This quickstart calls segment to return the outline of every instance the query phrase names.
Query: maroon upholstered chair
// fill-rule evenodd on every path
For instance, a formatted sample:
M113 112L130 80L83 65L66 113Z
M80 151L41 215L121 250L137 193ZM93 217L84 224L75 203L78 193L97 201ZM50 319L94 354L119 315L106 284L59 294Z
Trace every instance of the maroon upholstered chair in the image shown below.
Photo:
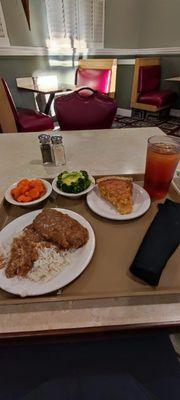
M160 87L161 72L160 59L158 58L140 58L136 59L132 91L131 102L131 107L134 108L154 112L162 110L166 108L170 108L176 99L176 94L170 90L161 90Z
M95 90L108 94L110 90L111 72L111 70L109 69L102 70L98 69L86 69L78 68L76 71L76 75L75 84L78 86L86 86L88 83L88 86Z
M1 129L3 133L17 132L35 132L47 130L53 130L54 126L53 120L51 117L39 112L29 109L24 108L18 109L16 107L8 87L6 81L2 78L0 78L0 121Z
M115 97L116 78L117 68L117 59L79 59L79 65L76 71L75 80L75 85L79 86L79 87L83 86L87 86L93 89L106 94L113 98Z
M67 130L106 129L111 127L117 109L117 105L115 101L106 95L94 90L90 88L82 88L67 95L62 95L56 98L54 103L54 107L57 119L62 130Z

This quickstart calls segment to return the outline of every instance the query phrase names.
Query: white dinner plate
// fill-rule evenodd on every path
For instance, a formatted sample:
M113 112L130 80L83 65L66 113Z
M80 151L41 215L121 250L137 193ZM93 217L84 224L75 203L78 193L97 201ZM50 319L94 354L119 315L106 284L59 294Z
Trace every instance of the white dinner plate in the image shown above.
M16 188L17 185L19 181L16 182L10 186L7 190L4 195L5 199L10 203L14 205L21 206L33 206L38 204L45 200L47 198L48 198L52 191L52 187L50 183L47 181L43 179L37 178L42 181L46 189L46 193L43 196L36 200L34 200L30 202L19 202L15 200L11 194L11 190L15 188ZM33 179L37 179L35 178L31 178L31 180Z
M59 289L70 283L80 275L88 265L93 255L95 247L95 237L93 229L86 219L80 215L70 210L57 208L56 210L67 214L76 220L89 231L89 241L82 247L70 254L70 263L66 266L57 275L47 282L35 282L27 278L21 278L17 277L9 278L6 277L4 269L0 269L0 287L7 292L19 295L23 297L30 296L42 295ZM0 243L4 246L11 238L11 237L21 232L27 225L31 224L34 219L42 210L36 210L19 217L8 224L0 233Z
M84 195L88 193L93 189L95 185L95 181L94 177L92 177L89 173L89 177L92 183L90 185L87 189L79 193L75 194L71 193L67 193L62 191L59 189L58 190L57 183L57 178L59 177L55 177L52 183L52 187L55 192L63 196L71 198L77 198Z
M140 186L134 183L133 184L133 210L131 213L123 215L118 212L114 206L104 199L101 196L97 184L94 188L87 196L87 203L90 209L99 215L108 219L117 220L128 220L136 218L140 216L146 212L150 206L151 201L148 193Z

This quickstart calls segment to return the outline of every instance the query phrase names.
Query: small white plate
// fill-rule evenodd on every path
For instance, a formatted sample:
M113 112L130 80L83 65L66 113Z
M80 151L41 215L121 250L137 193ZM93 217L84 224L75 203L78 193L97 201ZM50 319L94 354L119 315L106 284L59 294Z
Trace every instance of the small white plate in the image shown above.
M131 213L123 215L118 212L114 206L104 199L101 196L97 184L94 188L87 196L87 203L90 209L99 215L108 219L117 220L128 220L136 218L143 214L149 209L151 201L148 193L140 186L134 183L133 184L133 210Z
M89 174L89 177L92 183L90 185L87 189L79 193L75 194L71 193L67 193L62 191L59 189L58 190L57 183L57 178L59 177L55 177L52 183L52 187L55 192L63 196L71 198L77 198L88 193L93 189L95 185L95 181L94 177Z
M86 244L80 248L79 248L73 253L69 255L70 259L70 263L52 279L46 282L40 281L36 282L26 278L17 277L17 276L8 279L5 274L4 269L0 269L0 288L10 293L16 294L22 297L42 295L60 289L74 280L83 272L88 265L93 255L95 247L95 235L91 226L87 220L79 214L67 209L54 208L56 210L66 214L78 221L83 226L88 229L89 238ZM25 227L32 223L34 219L42 210L38 210L27 213L17 218L11 222L4 228L0 231L0 244L3 246L7 244L11 240L12 236L18 235Z
M42 181L42 182L46 188L46 192L43 196L36 200L29 202L23 202L25 203L18 202L15 200L11 194L11 190L15 188L17 185L19 181L16 182L10 186L7 190L4 195L5 199L10 203L14 205L21 206L32 206L36 205L40 203L47 198L48 198L52 191L52 187L50 183L48 181L41 179L37 178ZM33 179L32 177L31 179ZM35 177L34 179L36 179Z

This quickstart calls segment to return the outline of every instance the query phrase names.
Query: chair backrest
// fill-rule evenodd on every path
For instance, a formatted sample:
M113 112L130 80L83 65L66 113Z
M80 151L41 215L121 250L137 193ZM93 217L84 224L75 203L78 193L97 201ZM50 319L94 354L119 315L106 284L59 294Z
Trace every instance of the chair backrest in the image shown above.
M17 121L17 110L6 82L3 78L0 78L0 121L1 129L3 133L7 133L18 132L16 121Z
M160 84L160 77L161 71L160 62L160 58L156 57L152 57L154 58L137 58L135 62L134 76L133 81L132 89L131 102L131 107L137 108L136 107L136 103L138 102L138 98L139 94L142 94L158 89Z
M55 99L54 106L56 116L62 130L75 130L98 129L106 129L111 127L117 108L116 101L106 95L96 91L90 88L82 88L70 94L60 96Z
M154 65L152 66L143 66L139 68L138 87L138 92L139 94L143 94L156 90L158 90L160 85L161 72L161 68L160 65Z
M76 86L87 86L106 94L113 98L115 97L116 82L117 66L117 59L79 59L79 65L76 71L75 82Z

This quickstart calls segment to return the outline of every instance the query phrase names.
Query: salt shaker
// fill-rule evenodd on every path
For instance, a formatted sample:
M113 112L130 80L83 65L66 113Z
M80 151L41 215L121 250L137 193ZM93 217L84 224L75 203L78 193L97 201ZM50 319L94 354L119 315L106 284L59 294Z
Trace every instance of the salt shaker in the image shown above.
M65 152L63 143L62 136L58 135L54 136L51 136L51 140L53 149L54 157L54 161L56 166L61 165L67 164L66 163Z
M54 163L54 158L52 148L51 140L49 135L47 134L40 134L38 137L40 143L40 147L42 155L43 164L50 164Z

